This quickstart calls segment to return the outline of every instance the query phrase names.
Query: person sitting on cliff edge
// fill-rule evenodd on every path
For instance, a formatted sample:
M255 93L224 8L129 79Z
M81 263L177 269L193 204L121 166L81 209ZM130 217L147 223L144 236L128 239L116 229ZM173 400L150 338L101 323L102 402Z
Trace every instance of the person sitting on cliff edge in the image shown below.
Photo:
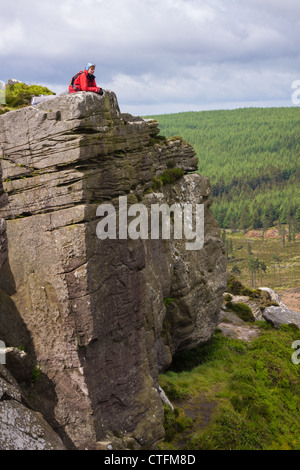
M95 70L95 65L89 62L86 66L84 71L81 71L72 78L69 87L69 92L74 93L80 91L86 91L98 93L99 95L103 95L103 91L101 87L97 87L94 74Z

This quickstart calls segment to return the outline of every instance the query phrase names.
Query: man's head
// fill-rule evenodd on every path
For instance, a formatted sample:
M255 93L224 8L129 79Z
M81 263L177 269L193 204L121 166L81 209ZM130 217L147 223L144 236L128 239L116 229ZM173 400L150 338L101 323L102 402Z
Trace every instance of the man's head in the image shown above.
M85 68L86 71L87 69L88 73L93 74L94 74L95 69L95 65L91 63L88 63Z

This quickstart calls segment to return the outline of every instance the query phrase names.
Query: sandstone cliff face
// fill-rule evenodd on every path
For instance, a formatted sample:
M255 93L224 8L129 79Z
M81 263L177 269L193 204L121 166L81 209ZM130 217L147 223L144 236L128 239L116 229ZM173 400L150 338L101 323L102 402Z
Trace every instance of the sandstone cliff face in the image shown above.
M191 146L181 140L168 140L160 138L157 122L120 113L115 94L107 91L103 97L90 93L80 93L55 98L39 105L8 113L0 117L0 144L3 191L0 186L0 258L2 265L0 272L0 338L10 346L23 345L33 365L39 367L40 373L33 400L33 406L41 411L50 425L57 430L68 448L97 448L97 442L109 439L115 448L152 448L163 436L163 407L158 391L158 374L170 365L174 352L208 341L218 322L220 308L227 278L224 253L218 227L209 210L211 202L209 181L198 174L187 174L197 168L197 159ZM95 214L100 203L112 203L118 209L119 196L128 196L128 204L140 203L150 208L152 204L196 203L205 205L205 236L203 249L195 251L186 250L185 240L99 239L95 233L99 219ZM184 170L186 174L173 184L166 184L155 191L151 190L154 178L163 173L170 165Z

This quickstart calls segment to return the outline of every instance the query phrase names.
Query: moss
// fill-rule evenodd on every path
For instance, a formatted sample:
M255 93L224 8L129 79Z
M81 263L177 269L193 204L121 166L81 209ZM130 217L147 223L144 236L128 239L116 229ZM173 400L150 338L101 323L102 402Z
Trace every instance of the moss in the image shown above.
M175 301L175 299L173 298L167 298L169 297L165 298L164 297L163 302L166 307L167 308L171 306Z
M271 296L270 295L267 291L263 291L259 289L255 289L255 290L250 291L249 298L254 300L258 305L262 312L265 308L272 306L279 306L279 304L271 300Z
M172 160L171 160L167 162L166 165L168 169L175 168L175 162Z
M176 400L180 400L184 399L188 397L188 393L186 388L182 387L180 387L177 385L170 383L169 383L165 385L164 390L168 398L172 401Z
M168 167L162 174L157 177L153 177L152 184L152 190L155 191L159 190L163 185L169 184L173 184L184 176L184 170L180 168L178 168ZM172 163L168 162L167 165L172 165Z
M235 312L243 321L248 322L254 322L255 318L250 307L242 302L234 303L230 301L229 301L225 304L228 309L229 309Z
M235 276L232 274L231 274L228 281L227 286L227 291L232 294L235 295L241 295L242 292L244 287L241 282L237 280Z
M153 190L155 191L159 190L162 186L163 184L160 178L154 177L152 181L153 182L152 187Z
M155 135L157 136L151 136L149 140L149 146L154 146L152 145L166 143L167 140L165 136L159 135Z
M172 409L164 405L164 417L165 439L168 441L174 439L175 435L184 431L192 426L192 419L185 417L184 412L177 408Z
M168 140L172 142L172 141L176 141L178 140L185 144L189 145L189 143L184 139L183 138L183 137L177 135L170 137Z
M226 294L224 298L225 302L226 300L227 302L232 300L232 296L230 294Z
M38 366L36 366L33 371L32 374L32 382L33 384L37 382L40 377L40 370Z
M253 293L253 290L250 289L246 287L231 273L227 285L227 290L230 294L237 295L242 295L250 297Z
M180 168L168 168L168 169L164 171L160 177L161 180L163 184L174 184L177 180L181 179L184 175L184 170Z

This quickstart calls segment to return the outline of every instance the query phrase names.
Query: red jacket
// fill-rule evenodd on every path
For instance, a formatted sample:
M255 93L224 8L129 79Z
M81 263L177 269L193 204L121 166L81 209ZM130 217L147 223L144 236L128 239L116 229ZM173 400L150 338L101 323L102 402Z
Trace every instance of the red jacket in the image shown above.
M70 83L69 88L70 93L74 93L78 91L89 91L99 93L101 88L97 87L94 75L90 75L89 76L88 71L84 70L85 71L81 71L79 76L75 79L74 84L74 88Z

